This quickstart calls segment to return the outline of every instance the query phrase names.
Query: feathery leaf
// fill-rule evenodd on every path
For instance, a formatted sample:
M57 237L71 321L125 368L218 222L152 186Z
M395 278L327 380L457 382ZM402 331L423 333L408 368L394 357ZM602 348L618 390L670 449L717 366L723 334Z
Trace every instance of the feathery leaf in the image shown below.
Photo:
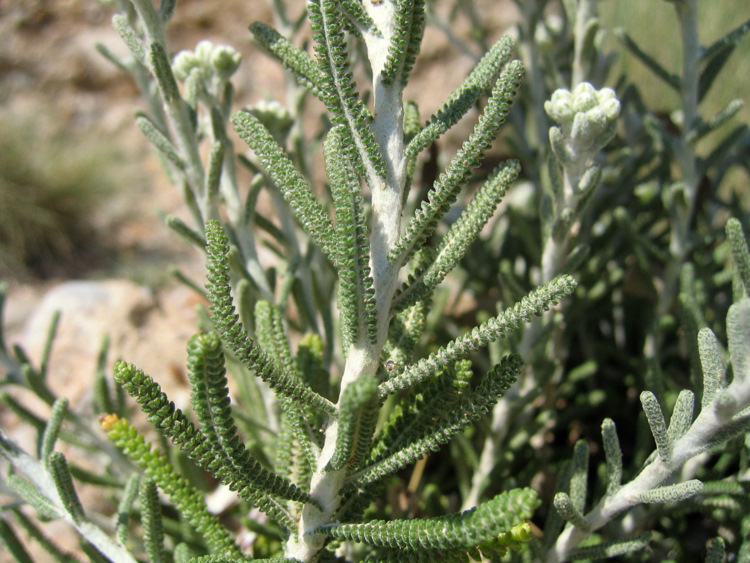
M565 520L582 531L587 533L591 531L591 527L579 509L577 508L569 495L563 492L558 492L555 496L553 502L554 507L559 515Z
M406 155L408 159L412 159L454 125L473 107L480 98L489 92L500 71L510 59L514 45L514 40L506 36L501 39L486 53L459 87L441 106L425 126L409 143L406 149Z
M254 37L263 48L277 59L286 68L291 72L300 85L304 86L314 95L323 101L323 85L325 77L314 59L306 52L295 46L273 28L261 22L254 22L249 28Z
M622 555L626 555L639 550L645 548L651 540L651 532L646 532L628 538L610 541L578 548L571 551L567 558L572 561L581 560L592 560L613 558Z
M62 398L55 399L50 416L43 433L40 446L39 458L47 465L50 454L53 452L54 446L57 439L63 422L67 412L69 402L67 398Z
M727 238L729 241L735 266L745 288L746 295L750 295L750 253L743 231L741 223L735 218L730 218L727 222L725 229Z
M147 478L142 481L139 496L139 500L141 507L141 519L144 547L149 563L161 563L167 560L164 550L164 534L160 503L156 483L151 479Z
M622 476L622 453L616 431L615 425L612 419L606 418L602 424L602 439L606 461L608 482L607 487L607 494L612 495L620 488Z
M162 154L171 162L180 169L184 170L186 167L184 160L179 154L177 149L169 139L156 125L149 117L144 114L139 114L135 119L136 124L141 131Z
M662 504L670 502L678 502L690 498L703 490L703 483L697 479L693 479L685 482L654 488L640 493L635 497L639 502L653 504Z
M730 307L726 319L726 327L733 377L731 387L738 390L743 389L746 400L750 395L748 388L750 384L750 298L744 298Z
M385 165L370 125L372 117L357 92L349 62L349 51L344 34L344 16L335 0L309 0L308 5L308 15L316 44L315 50L320 68L325 77L323 101L330 112L334 124L344 125L344 146L352 161L357 163L357 169L367 178L371 186L380 184L385 175Z
M343 394L338 419L338 431L335 451L327 467L328 471L337 471L348 466L350 471L356 470L369 455L373 434L378 418L378 411L379 401L376 378L370 376L362 376L347 387Z
M539 316L562 299L572 293L576 286L576 282L571 276L563 275L556 278L534 290L513 306L502 313L454 340L444 347L406 368L396 376L380 384L380 393L382 397L410 387L433 376L450 364L485 346L512 331L531 321L534 316Z
M523 65L518 61L512 61L503 70L497 81L484 112L480 118L469 138L440 175L428 195L428 200L423 202L410 221L406 231L389 255L390 259L403 264L423 243L432 233L440 220L448 211L455 201L460 190L466 185L473 169L480 165L486 151L495 138L507 115L523 74Z
M75 523L80 523L85 517L83 508L74 485L71 473L64 455L58 452L53 452L48 456L47 465L65 510L71 517Z
M334 264L336 263L336 241L332 222L302 175L263 124L251 113L244 111L238 111L232 115L231 120L236 131L254 152L290 206L293 212L309 235Z
M228 240L220 224L215 221L209 221L206 226L208 265L208 283L206 287L209 293L214 321L222 338L239 361L269 385L278 393L291 399L297 400L335 416L336 408L332 403L303 384L292 375L280 372L274 364L247 334L241 324L233 306L229 283Z
M425 11L424 0L395 0L394 23L393 35L391 37L384 67L380 75L381 83L385 86L389 86L396 81L400 84L401 88L405 87L408 82L411 71L420 49L425 25Z
M667 427L661 407L655 395L649 391L643 391L640 396L641 403L657 447L659 457L666 462L669 458L672 444L668 441Z
M713 400L716 394L723 386L724 378L726 370L726 366L721 356L721 349L720 344L714 333L709 328L702 328L698 334L698 347L703 375L703 393L701 403L702 408L706 408Z
M693 421L694 399L694 394L688 390L682 390L679 394L674 407L667 432L667 439L669 444L673 444L678 439L682 437L689 429Z
M461 360L445 369L438 377L421 385L418 393L405 399L394 408L390 417L384 426L372 451L371 458L373 462L378 462L397 452L404 443L409 443L430 432L437 421L447 416L454 410L465 393L473 374L470 360Z
M366 468L357 478L357 485L364 485L390 474L416 461L424 454L437 451L445 444L471 424L476 422L486 415L516 380L520 374L524 363L519 355L510 355L503 358L502 362L489 371L475 390L471 393L465 394L455 407L440 420L436 421L430 426L425 426L419 436L387 457Z
M197 430L180 409L176 408L173 402L169 401L156 382L134 366L123 362L116 362L114 370L116 379L141 406L149 421L167 438L182 450L202 468L212 473L216 478L237 492L238 496L267 513L281 524L287 526L291 525L289 518L268 495L273 495L285 498L307 498L305 493L287 481L264 468L254 460L243 458L242 471L237 471L221 449L219 444L209 441Z
M436 257L425 270L406 281L400 292L394 298L394 309L400 311L420 300L442 282L446 275L456 267L470 246L493 215L500 201L510 185L517 177L520 171L520 164L516 161L510 161L503 166L498 168L480 189L472 200L440 242L436 251Z
M491 543L499 535L531 517L533 511L539 503L536 492L531 489L514 489L502 493L470 510L441 517L422 519L383 521L379 520L360 524L348 524L330 525L316 529L312 533L321 533L333 538L359 542L374 546L405 549L417 547L437 553L433 554L438 557L441 550L474 548L484 543Z
M114 415L107 415L101 419L102 428L106 431L109 438L146 472L170 498L180 512L204 537L214 551L239 558L243 556L241 551L217 517L208 511L203 494L191 486L184 477L178 474L162 453L153 449L129 422Z
M344 149L343 140L343 126L338 126L330 131L324 145L324 151L327 174L330 182L336 217L336 231L339 254L337 259L339 275L339 307L342 317L342 330L346 343L356 342L362 331L366 332L370 343L374 343L377 336L377 311L374 295L373 281L370 271L370 261L368 237L363 208L364 204L360 188L360 183Z

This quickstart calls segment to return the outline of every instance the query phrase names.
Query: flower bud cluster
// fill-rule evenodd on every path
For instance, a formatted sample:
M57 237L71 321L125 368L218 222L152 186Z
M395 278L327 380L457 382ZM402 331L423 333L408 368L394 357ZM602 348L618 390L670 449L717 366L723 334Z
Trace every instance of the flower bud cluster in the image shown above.
M222 45L214 45L211 41L203 40L197 44L195 51L182 50L177 54L172 65L175 76L182 82L186 82L190 76L196 73L202 78L206 86L223 84L232 76L239 66L241 59L240 53L230 46Z
M557 156L563 163L588 159L607 144L615 134L617 120L620 113L620 103L612 89L606 88L597 91L591 84L584 82L575 87L572 92L564 89L555 90L550 101L545 102L544 108L549 117L561 127L550 128L550 140Z

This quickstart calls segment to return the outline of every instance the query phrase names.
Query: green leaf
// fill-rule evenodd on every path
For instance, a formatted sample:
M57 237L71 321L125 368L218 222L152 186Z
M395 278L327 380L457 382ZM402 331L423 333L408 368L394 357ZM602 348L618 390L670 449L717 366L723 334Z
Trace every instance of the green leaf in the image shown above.
M370 258L367 228L364 216L364 205L358 178L345 152L343 142L343 126L338 126L330 131L324 145L324 151L327 174L330 182L336 218L336 231L339 254L337 259L339 275L339 309L342 316L341 325L346 343L355 343L361 334L365 334L373 345L377 337L377 308L374 296L375 295L369 262Z
M709 540L707 548L705 563L723 563L725 555L725 546L723 538L717 537Z
M523 65L518 61L512 61L503 69L485 109L469 138L441 174L428 194L428 198L412 216L406 231L389 255L390 260L403 264L427 239L434 231L441 218L445 215L456 200L458 193L469 181L472 170L481 164L487 149L495 138L507 115L523 74Z
M380 384L380 395L385 396L413 386L435 375L451 363L466 357L472 352L481 348L528 323L535 316L539 316L562 299L572 293L576 286L575 280L571 276L563 275L556 278L533 291L509 309L449 343L449 344L406 368L396 376Z
M163 100L168 104L180 98L179 89L171 67L165 48L157 42L153 42L150 46L150 64L151 68L160 90Z
M342 396L338 420L338 431L335 451L326 470L337 471L346 467L351 471L356 470L369 455L372 441L372 437L378 418L379 399L376 379L371 376L364 376L347 386Z
M461 360L450 366L437 377L419 386L417 394L406 398L394 408L389 419L385 424L372 451L371 458L374 463L398 452L401 447L431 432L436 421L451 415L452 411L460 407L459 402L469 390L468 386L473 376L472 366L470 360Z
M120 544L126 545L129 527L128 524L133 506L138 495L140 480L140 474L136 472L129 476L122 491L122 495L117 510L117 516L114 536Z
M750 254L741 223L735 218L731 218L727 221L725 229L727 238L730 244L733 259L738 273L744 287L746 295L750 294Z
M701 61L705 63L703 68L700 72L698 90L698 102L702 101L704 97L708 94L717 77L732 54L742 37L750 31L750 20L744 23L715 42L704 51L701 57Z
M232 114L231 120L236 131L254 152L278 188L305 230L334 264L336 263L337 250L333 224L322 206L313 193L309 185L294 165L289 157L278 144L271 134L255 116L245 110Z
M523 367L523 362L519 355L510 355L503 358L502 362L490 370L473 393L466 393L451 411L431 425L421 425L421 432L408 443L398 449L391 455L366 468L357 478L357 485L365 485L392 473L416 461L424 454L437 451L459 433L488 414L496 403L517 379Z
M572 470L570 477L570 499L573 508L582 513L584 510L587 491L589 456L588 445L585 440L578 440L574 447Z
M346 16L351 20L355 29L360 33L367 32L379 37L383 36L363 6L362 0L340 0L341 8Z
M706 408L713 400L717 392L724 386L724 376L726 371L726 367L721 355L721 351L719 342L714 333L709 328L702 328L698 334L698 348L703 374L703 392L701 402L702 408Z
M53 314L48 326L41 358L39 366L39 376L41 380L46 380L50 356L59 325L61 315L60 311L55 311Z
M509 187L516 179L520 171L520 164L516 161L509 162L495 170L441 240L437 248L435 258L426 269L407 280L394 299L394 310L401 311L422 299L441 283L447 274L455 268L493 215L499 203Z
M406 149L406 155L408 159L412 159L454 125L475 105L479 98L487 94L498 77L501 70L509 61L514 47L514 40L506 36L499 40L482 58L463 82L440 107L425 126L409 143Z
M669 458L671 449L671 444L668 439L667 427L661 407L655 395L649 391L643 391L640 396L643 410L647 418L651 431L656 443L659 457L666 462Z
M636 498L639 502L651 504L664 504L670 502L677 502L685 500L699 494L703 489L703 483L696 479L692 479L681 483L659 487L639 493Z
M747 389L750 384L750 298L744 298L731 306L726 319L728 343L733 374L733 378L730 388L736 389L738 393L743 389L745 398L750 394Z
M250 30L256 40L264 49L282 63L293 75L300 85L304 86L314 95L323 101L324 96L323 92L325 77L314 59L306 52L293 45L273 28L261 22L255 22L250 25Z
M52 452L48 458L48 468L53 479L58 493L63 504L63 507L75 523L80 523L85 517L83 508L75 488L65 457L60 452Z
M242 476L237 481L244 487L250 486L271 495L302 502L316 503L309 495L290 482L262 467L259 462L252 458L238 433L231 409L223 353L219 338L215 333L194 335L188 345L188 355L189 377L193 392L191 399L201 425L201 430L210 444L215 444L222 453L224 462L232 467L232 472Z
M170 498L181 515L201 533L213 551L242 559L243 554L229 533L228 529L221 523L217 517L208 511L203 493L194 488L187 480L178 473L162 453L152 448L129 422L114 415L110 415L102 420L102 427L107 433L109 438L146 472Z
M176 446L182 450L202 468L210 472L223 483L237 491L237 495L268 514L280 524L288 527L292 526L289 516L279 507L277 502L266 495L264 486L273 486L275 482L280 482L282 493L288 486L285 481L257 464L253 468L256 480L249 480L246 475L234 468L232 463L226 460L225 454L217 443L208 441L194 426L180 409L171 402L152 379L134 366L121 361L114 364L115 378L141 406L149 422ZM110 414L103 424L110 420L114 423L118 417ZM164 490L164 485L158 481L159 486Z
M69 402L67 398L62 398L55 399L50 416L42 436L39 453L39 457L46 466L48 463L49 457L53 451L57 439L63 422L66 416Z
M52 560L62 563L77 563L78 559L73 555L65 552L49 539L36 524L29 519L19 508L14 508L10 510L13 514L16 521L21 528L42 547ZM19 559L16 555L18 561L23 561L23 559Z
M554 496L553 504L559 515L566 521L577 527L583 532L587 533L591 531L591 527L579 509L577 509L569 495L563 492L559 492Z
M572 561L579 560L588 560L607 559L629 554L645 548L651 540L651 532L646 532L628 538L610 541L578 548L572 551L568 554L567 559Z
M161 0L158 12L159 18L163 24L167 24L171 18L174 12L177 2L177 0Z
M384 67L380 75L381 83L385 86L389 86L397 81L403 89L408 82L411 71L420 49L425 25L425 11L424 0L395 0L394 21L393 33L391 37Z
M9 488L33 508L36 510L38 517L42 519L53 520L60 518L64 516L58 507L38 490L36 486L27 480L16 475L10 475L7 479L7 483Z
M320 68L325 77L323 101L330 112L333 123L337 125L344 125L344 146L352 161L358 163L357 168L367 179L371 187L380 185L385 175L385 165L370 125L372 117L357 92L349 62L349 50L343 30L344 24L344 16L335 0L311 0L307 5L309 18L312 28L316 54Z
M682 390L679 394L676 401L667 431L667 439L669 444L673 444L687 432L693 422L694 400L694 394L688 390Z
M293 400L297 400L335 416L336 408L332 403L303 384L292 374L286 374L279 371L274 364L247 334L241 324L233 306L229 283L228 247L228 239L219 223L215 221L209 221L206 226L208 265L208 283L206 287L209 293L214 321L222 337L238 360L252 372L265 381L278 393Z
M5 545L8 551L6 552L18 563L33 563L33 562L28 552L24 547L23 543L19 540L13 529L4 519L0 519L0 539Z
M151 563L162 563L168 560L164 549L164 534L161 511L161 505L159 499L157 486L152 479L144 479L140 487L139 500L141 507L141 520L143 539L147 560Z
M171 162L180 169L184 170L186 166L185 162L179 154L177 149L168 138L166 134L160 130L157 126L149 117L144 114L138 114L136 118L136 124L141 131L162 154Z
M145 51L141 40L131 26L127 17L121 14L115 14L112 19L113 26L130 51L136 61L145 65L146 58Z
M638 45L622 28L614 30L615 36L619 39L626 48L659 78L676 91L680 91L681 87L681 80L678 76L669 72L659 63L652 57L643 51Z
M165 224L173 231L184 240L190 244L204 250L206 242L202 234L188 226L183 220L176 216L171 214L164 217Z
M608 482L607 487L607 495L612 495L620 488L622 476L622 453L614 422L608 418L602 422L602 438L606 462Z
M361 524L342 524L325 526L312 531L337 539L354 541L378 547L406 549L415 547L430 552L436 560L442 550L459 549L469 550L485 543L491 543L499 535L510 530L514 526L530 518L539 502L535 491L531 489L514 489L500 494L493 498L468 511L435 518L417 518L409 520L373 521Z
M693 143L716 130L729 121L744 107L744 102L740 99L736 99L731 101L721 110L714 116L707 121L701 120L699 124L690 131L687 136L687 141Z
M208 167L206 177L206 182L205 191L207 202L214 202L218 198L225 151L225 144L221 140L217 140L213 143L208 159Z

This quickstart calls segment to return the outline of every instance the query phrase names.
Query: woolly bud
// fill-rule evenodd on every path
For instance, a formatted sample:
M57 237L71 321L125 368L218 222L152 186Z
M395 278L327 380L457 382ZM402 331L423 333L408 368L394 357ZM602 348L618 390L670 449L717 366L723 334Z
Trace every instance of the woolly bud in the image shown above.
M557 124L570 154L586 159L605 146L614 137L616 122L620 113L620 103L612 89L604 88L598 91L589 83L584 82L575 87L572 92L562 89L556 90L544 106L546 112Z

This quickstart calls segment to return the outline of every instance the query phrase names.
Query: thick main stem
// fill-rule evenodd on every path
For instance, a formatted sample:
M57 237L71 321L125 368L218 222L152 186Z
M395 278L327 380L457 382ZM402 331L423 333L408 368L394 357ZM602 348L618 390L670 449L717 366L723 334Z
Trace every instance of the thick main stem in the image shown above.
M384 67L393 25L393 12L389 2L376 7L368 4L372 16L383 33L383 37L364 34L374 78L374 118L371 125L386 168L386 178L370 175L367 179L371 193L372 211L370 242L370 266L378 309L377 336L374 343L370 342L362 326L358 339L349 348L340 386L338 409L348 386L362 377L376 374L382 348L387 336L390 317L388 313L398 279L398 266L387 258L399 239L403 193L406 175L405 148L403 138L403 107L401 82L397 80L387 86L382 84L380 77ZM315 561L324 544L324 536L309 533L330 522L341 501L341 490L345 482L346 469L331 471L326 468L335 452L339 431L338 423L334 419L326 429L325 438L310 485L311 495L322 505L322 510L310 505L304 507L296 532L287 543L286 555L304 562Z

